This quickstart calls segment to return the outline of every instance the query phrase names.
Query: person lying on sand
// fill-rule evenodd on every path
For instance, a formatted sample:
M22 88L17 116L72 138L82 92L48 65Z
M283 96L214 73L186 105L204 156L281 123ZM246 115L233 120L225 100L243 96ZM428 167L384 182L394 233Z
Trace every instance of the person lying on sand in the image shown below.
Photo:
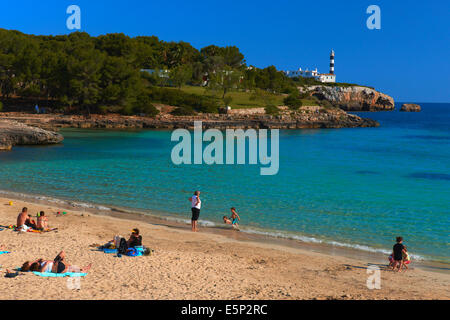
M43 231L48 229L48 219L45 215L45 212L43 211L41 211L38 216L37 219L37 230Z
M71 265L66 261L66 255L64 251L61 251L55 258L53 261L46 260L40 259L32 262L26 261L20 270L25 271L23 272L30 271L45 272L60 273L73 272L75 273L80 272L84 273L90 270L92 263L80 269L79 267Z
M45 260L41 258L33 261L28 261L24 262L21 268L20 267L20 271L25 272L34 271L38 271L41 269L41 265L47 261ZM48 261L48 262L52 262L50 261Z

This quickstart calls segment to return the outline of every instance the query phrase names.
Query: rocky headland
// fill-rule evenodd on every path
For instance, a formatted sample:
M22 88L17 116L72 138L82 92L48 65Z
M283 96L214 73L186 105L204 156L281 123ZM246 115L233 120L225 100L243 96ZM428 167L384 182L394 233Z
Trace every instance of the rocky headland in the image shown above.
M41 128L29 126L22 123L16 121L6 120L0 120L0 150L10 150L13 146L18 145L39 145L54 144L59 143L63 141L63 137L61 134L54 132L45 130Z
M320 100L326 100L335 106L347 111L389 111L394 110L395 107L393 98L372 88L360 86L336 86L318 85L316 86L300 87L299 91L306 91Z

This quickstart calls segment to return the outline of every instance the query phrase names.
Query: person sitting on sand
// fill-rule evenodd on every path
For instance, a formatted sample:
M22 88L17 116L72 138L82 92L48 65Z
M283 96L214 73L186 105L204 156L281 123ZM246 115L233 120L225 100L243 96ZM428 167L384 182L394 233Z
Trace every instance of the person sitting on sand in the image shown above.
M388 258L389 262L389 267L390 267L392 268L394 263L393 254L392 252Z
M25 222L25 225L32 229L37 229L37 225L35 221L34 221L30 215L28 215L28 217Z
M31 227L33 221L32 221L30 216L28 214L28 210L25 206L22 210L22 212L18 215L17 220L17 226L16 230L20 231L24 231L24 232L28 231Z
M41 259L35 262L30 265L30 271L34 271L36 264L39 264L38 272L43 272L62 273L71 272L76 273L80 272L84 273L90 270L92 263L80 269L79 267L71 265L66 261L66 256L65 251L61 251L55 258L53 261L45 261Z
M136 229L133 229L129 239L127 242L128 248L139 246L142 246L142 237L139 233L139 229L135 228Z
M99 247L101 248L99 249L119 249L121 242L124 242L126 247L127 248L123 248L126 249L138 246L142 246L142 236L139 234L140 232L138 228L134 228L131 234L129 239L127 240L118 235L114 236L113 240L111 240L104 245Z
M401 271L403 264L403 253L405 249L404 245L402 244L403 240L403 238L401 237L397 237L396 239L396 243L393 247L393 252L392 254L394 262L392 266L393 271L398 265L398 272L402 272Z
M227 216L223 216L223 220L225 224L230 224L231 226L232 222Z
M37 219L37 230L43 231L47 229L48 229L48 219L45 215L45 212L43 211L41 211Z
M223 216L223 220L225 224L227 224L232 225L233 229L239 230L238 225L237 223L233 223L233 221L229 218L227 216Z

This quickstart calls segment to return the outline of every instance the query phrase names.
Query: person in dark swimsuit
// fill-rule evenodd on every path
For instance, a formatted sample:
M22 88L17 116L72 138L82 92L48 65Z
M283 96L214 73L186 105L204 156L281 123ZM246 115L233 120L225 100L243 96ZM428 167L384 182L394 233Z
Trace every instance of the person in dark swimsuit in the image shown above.
M393 247L393 251L392 256L394 261L393 264L392 268L394 271L397 266L398 266L398 272L402 272L401 271L403 264L403 255L405 251L405 246L401 243L403 242L403 238L401 237L397 237L396 239L396 243Z
M131 247L142 246L142 237L139 233L139 229L135 228L136 229L133 229L130 237L127 243L129 249Z
M41 264L40 272L47 272L60 273L73 272L75 273L80 272L84 273L91 269L92 263L80 269L79 267L71 265L66 261L66 256L65 251L61 251L55 258L53 262L49 261L45 261L45 262Z

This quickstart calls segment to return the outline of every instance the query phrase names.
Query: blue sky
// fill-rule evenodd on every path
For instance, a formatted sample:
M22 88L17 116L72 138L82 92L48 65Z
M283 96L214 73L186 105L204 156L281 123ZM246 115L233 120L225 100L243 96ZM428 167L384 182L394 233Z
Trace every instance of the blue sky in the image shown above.
M73 3L81 7L82 30L94 35L116 32L122 32L130 36L145 35L155 35L166 41L186 41L199 48L212 44L238 46L245 55L247 63L259 67L274 65L279 69L318 68L320 72L328 72L329 54L331 47L336 51L335 71L339 82L357 83L372 86L392 96L398 102L450 102L450 29L448 19L450 11L450 1L444 0L423 1L337 0L290 0L257 0L224 1L184 0L158 1L80 0L49 0L45 1L17 0L0 3L0 28L13 29L32 34L65 34L70 32L66 27L66 8ZM381 7L381 30L369 30L366 26L366 9L371 3Z

